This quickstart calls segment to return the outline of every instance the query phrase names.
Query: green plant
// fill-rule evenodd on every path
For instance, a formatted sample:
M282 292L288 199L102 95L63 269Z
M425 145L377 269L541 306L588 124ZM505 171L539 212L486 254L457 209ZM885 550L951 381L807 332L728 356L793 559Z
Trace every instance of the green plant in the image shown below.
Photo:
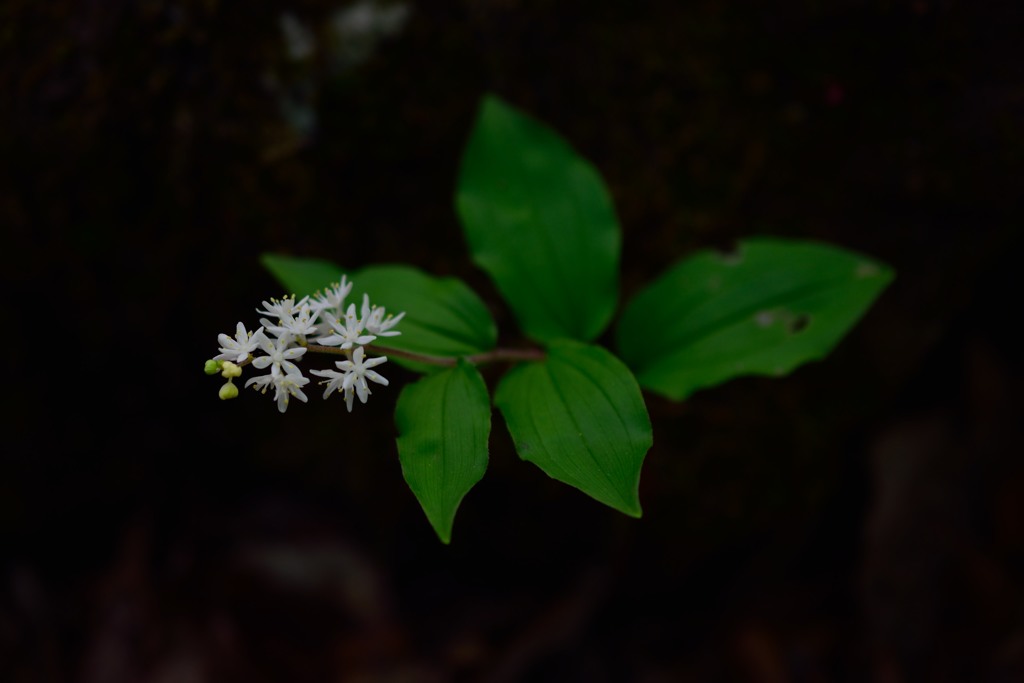
M742 375L783 376L802 364L825 357L861 317L894 276L891 268L870 258L826 244L767 238L748 239L727 255L710 249L689 255L635 295L622 310L614 329L615 352L594 343L609 327L618 308L621 231L609 194L598 172L553 131L491 95L483 99L462 160L454 203L474 262L488 274L512 311L524 336L537 345L526 348L498 348L496 325L483 301L461 280L435 277L405 265L373 265L349 273L330 261L266 254L262 262L292 296L264 303L262 327L252 334L240 322L235 339L221 334L221 354L206 364L208 374L223 374L222 399L238 395L232 381L246 364L272 371L246 382L265 392L272 387L282 412L309 381L294 363L310 351L342 355L336 370L314 370L330 392L343 394L350 412L357 395L364 403L371 390L367 381L389 383L374 369L388 358L424 376L403 388L396 403L397 448L404 476L442 542L448 543L460 501L487 471L492 399L477 365L494 362L509 363L492 396L520 455L553 477L630 516L641 517L638 489L642 463L654 439L642 389L676 400Z

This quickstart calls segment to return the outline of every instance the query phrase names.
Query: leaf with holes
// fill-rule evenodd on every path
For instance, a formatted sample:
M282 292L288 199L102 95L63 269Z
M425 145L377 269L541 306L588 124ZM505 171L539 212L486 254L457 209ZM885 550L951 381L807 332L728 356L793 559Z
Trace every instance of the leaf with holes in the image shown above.
M552 342L546 360L522 364L509 371L500 382L495 395L495 403L503 415L520 457L535 464L551 477L577 488L599 501L633 517L641 517L638 487L643 460L652 443L651 424L639 386L629 369L611 353L600 347L567 340Z
M888 266L851 251L811 242L763 238L742 241L736 253L728 255L713 251L701 251L682 261L637 295L627 305L617 325L616 338L620 355L634 371L643 387L674 400L684 399L695 391L744 375L783 376L805 362L821 359L831 351L863 315L895 275Z
M449 543L456 512L465 495L483 476L487 467L491 409L487 389L478 371L464 360L456 366L423 378L403 389L396 406L395 419L398 432L397 444L403 475L437 534L444 543Z
M608 326L617 304L621 231L609 194L597 170L555 132L493 96L484 98L461 162L455 203L474 261L488 273L514 313L525 335L542 342L566 337L590 342Z
M459 357L487 351L495 347L497 336L496 325L486 306L470 288L458 279L433 277L413 267L401 265L374 265L347 274L354 287L347 301L360 306L364 292L368 294L372 304L385 307L388 313L398 314L404 311L405 315L397 327L401 336L379 338L374 345L434 356ZM263 256L263 263L285 288L301 296L313 293L340 279L343 269L326 261L268 254ZM392 356L394 362L420 372L430 372L438 369L437 365L428 365Z

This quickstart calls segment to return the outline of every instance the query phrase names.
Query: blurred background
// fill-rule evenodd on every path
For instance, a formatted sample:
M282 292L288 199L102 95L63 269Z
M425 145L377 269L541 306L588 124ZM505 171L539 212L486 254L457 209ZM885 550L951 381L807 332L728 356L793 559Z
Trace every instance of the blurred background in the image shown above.
M0 4L0 258L6 285L4 432L0 458L0 679L14 683L433 681L769 681L1024 681L1024 477L1020 345L1012 332L1021 313L1020 227L1024 146L1024 15L1020 3L901 0L637 2L512 0L222 2L215 0L6 0ZM625 518L517 459L502 420L494 415L489 473L461 504L451 546L440 545L400 474L392 418L397 389L415 376L391 367L391 386L348 415L340 401L293 404L286 415L252 391L225 403L201 367L236 321L255 322L258 302L281 292L257 261L263 251L327 258L347 267L397 261L465 280L491 304L505 343L517 343L515 325L489 281L470 263L451 202L459 158L481 94L492 91L557 129L604 174L624 228L622 300L687 253L756 234L817 239L864 252L894 266L898 278L832 356L781 379L742 378L677 404L648 396L656 441L642 472L640 521Z

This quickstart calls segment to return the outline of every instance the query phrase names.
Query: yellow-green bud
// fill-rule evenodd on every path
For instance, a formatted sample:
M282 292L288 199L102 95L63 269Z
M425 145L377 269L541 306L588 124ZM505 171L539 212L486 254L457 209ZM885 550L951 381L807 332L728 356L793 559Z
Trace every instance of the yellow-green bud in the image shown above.
M240 377L242 373L241 367L230 361L225 361L223 364L223 369L221 373L221 376L229 379L235 377Z
M237 397L239 392L237 388L230 379L219 389L219 398L222 400L229 400Z
M211 359L205 362L204 370L205 374L210 375L216 374L221 371L222 362Z

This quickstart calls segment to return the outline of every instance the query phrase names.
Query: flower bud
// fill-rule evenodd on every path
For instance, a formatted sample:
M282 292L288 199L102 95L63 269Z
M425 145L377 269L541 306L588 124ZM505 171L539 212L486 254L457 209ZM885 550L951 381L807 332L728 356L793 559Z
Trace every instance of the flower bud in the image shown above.
M230 379L236 377L240 377L242 373L241 367L230 361L223 361L223 369L221 373L222 377Z
M239 392L237 388L230 379L219 389L219 398L222 400L229 400L237 397Z
M204 371L206 375L212 375L216 374L221 371L222 362L211 359L206 361L204 367Z

